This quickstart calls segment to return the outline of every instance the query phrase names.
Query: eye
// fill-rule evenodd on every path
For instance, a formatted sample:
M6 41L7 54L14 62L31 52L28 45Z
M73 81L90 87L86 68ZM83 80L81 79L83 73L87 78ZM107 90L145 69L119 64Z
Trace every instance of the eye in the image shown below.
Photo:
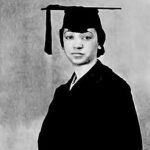
M74 36L72 35L65 35L65 37L64 35L65 39L70 40L74 39Z
M84 41L85 40L89 40L92 39L92 36L83 36Z
M93 34L92 34L88 32L86 33L84 33L81 37L82 39L87 41L92 39L93 38Z
M74 39L74 34L72 32L68 31L65 33L64 32L64 37L66 40L70 40Z

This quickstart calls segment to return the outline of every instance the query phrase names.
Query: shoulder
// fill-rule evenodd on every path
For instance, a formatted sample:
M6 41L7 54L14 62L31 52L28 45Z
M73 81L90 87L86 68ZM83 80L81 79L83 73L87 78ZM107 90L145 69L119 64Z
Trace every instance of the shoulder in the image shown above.
M57 87L56 87L54 96L58 96L66 94L68 91L69 85L68 81L67 83L62 84Z
M113 101L113 103L110 103L113 105L114 102L116 106L122 106L122 109L126 107L123 106L129 106L129 105L133 107L134 107L132 94L130 86L125 80L125 79L120 76L113 71L113 70L108 67L104 65L103 67L104 67L103 69L105 70L103 76L104 81L103 83L104 93L107 98L115 99L115 101Z
M56 95L62 92L63 90L64 92L65 86L66 88L65 84L61 84L63 85L58 85L60 86L56 87L55 91L55 95Z
M110 68L107 66L103 64L101 64L102 66L101 65L102 70L102 74L103 78L105 81L107 83L111 86L113 86L117 88L122 89L122 88L127 90L130 91L131 90L129 85L124 78L120 76L116 73Z

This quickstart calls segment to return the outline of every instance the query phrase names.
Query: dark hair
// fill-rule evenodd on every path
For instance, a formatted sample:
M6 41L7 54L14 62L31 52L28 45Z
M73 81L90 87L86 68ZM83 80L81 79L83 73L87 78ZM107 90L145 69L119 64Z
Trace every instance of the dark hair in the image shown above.
M99 57L105 53L104 45L103 47L106 37L104 30L100 27L98 28L99 27L95 28L95 29L97 33L98 38L98 42L101 48L102 49L98 49L97 53L97 57ZM59 32L60 42L62 47L64 48L63 37L64 28L61 28Z

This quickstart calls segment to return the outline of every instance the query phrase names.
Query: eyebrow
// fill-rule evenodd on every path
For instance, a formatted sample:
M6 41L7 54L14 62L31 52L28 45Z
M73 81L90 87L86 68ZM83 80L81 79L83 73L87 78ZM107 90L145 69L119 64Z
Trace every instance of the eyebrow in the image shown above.
M65 34L67 32L74 32L68 29L67 28L65 32L65 29L63 34Z
M84 34L90 32L88 33L95 34L91 31L90 31L86 30L88 31L81 33L83 32L77 32L75 33L79 33ZM73 32L75 31L71 31L70 29L66 29L68 30L64 31L63 35L64 34L67 32Z
M85 32L82 34L88 33L95 34L93 32L89 31Z

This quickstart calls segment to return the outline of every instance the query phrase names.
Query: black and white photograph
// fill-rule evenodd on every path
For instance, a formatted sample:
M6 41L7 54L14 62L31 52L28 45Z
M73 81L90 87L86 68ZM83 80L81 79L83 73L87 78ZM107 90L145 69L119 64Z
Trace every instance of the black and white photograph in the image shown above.
M150 50L150 15L149 11L150 7L150 2L147 0L125 0L63 0L29 0L25 1L21 0L1 0L0 3L0 150L54 150L58 149L74 150L72 149L108 150L112 149L119 150L150 150Z

